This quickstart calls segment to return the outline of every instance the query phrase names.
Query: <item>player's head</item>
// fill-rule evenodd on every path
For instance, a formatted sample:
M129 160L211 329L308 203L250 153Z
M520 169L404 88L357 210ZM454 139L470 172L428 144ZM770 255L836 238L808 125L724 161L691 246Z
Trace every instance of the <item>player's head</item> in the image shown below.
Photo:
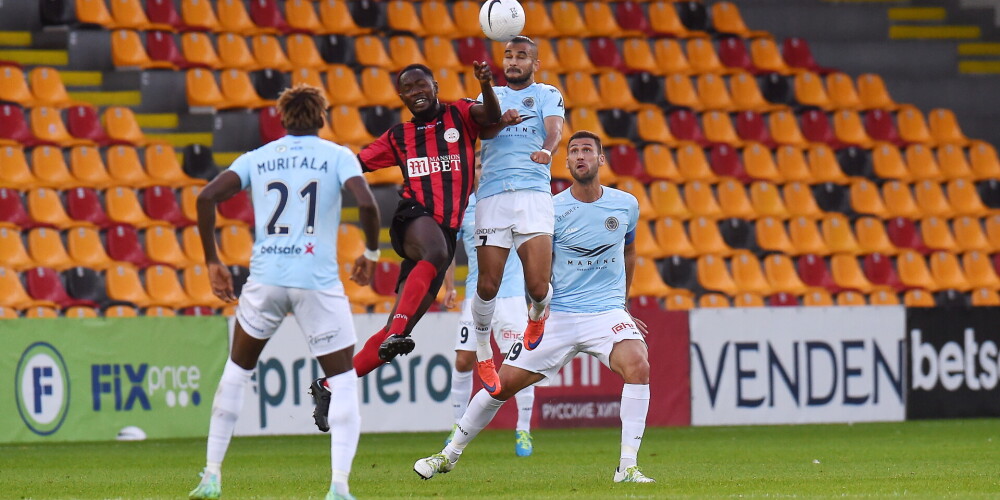
M530 84L533 80L533 74L539 68L537 44L530 37L518 35L506 43L502 67L508 84Z
M299 84L291 88L285 89L278 98L277 105L283 127L292 135L315 134L324 124L325 112L328 106L326 99L319 88L303 84Z
M411 64L400 71L397 76L396 83L398 95L408 109L415 115L420 115L436 108L437 104L438 85L434 78L432 70L423 64Z
M589 184L597 180L599 169L606 161L603 151L601 139L594 133L583 130L576 132L570 137L567 148L567 166L576 183L583 184Z

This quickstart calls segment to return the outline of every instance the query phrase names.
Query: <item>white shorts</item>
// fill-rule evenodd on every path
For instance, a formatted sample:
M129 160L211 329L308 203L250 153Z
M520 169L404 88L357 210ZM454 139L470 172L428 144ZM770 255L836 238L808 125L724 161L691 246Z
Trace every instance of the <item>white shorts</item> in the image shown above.
M610 369L610 354L615 344L624 340L634 339L644 341L631 316L624 309L616 309L597 313L569 313L552 311L545 325L545 330L540 345L531 352L516 344L508 353L504 363L519 368L540 374L548 378L554 377L564 365L571 361L579 353L586 353L596 357Z
M477 201L475 213L476 246L495 246L505 248L519 248L523 242L540 235L552 235L554 228L554 209L551 193L531 190L520 190L516 191L506 191Z
M315 290L268 285L255 282L250 279L243 287L235 316L243 328L251 337L263 340L271 338L287 314L291 312L300 326L312 354L317 357L335 352L354 345L357 340L349 304L341 283L327 290Z
M496 299L496 306L491 325L494 337L501 352L507 353L515 343L521 341L527 324L527 306L524 297L505 297ZM464 299L462 306L455 347L456 351L477 351L477 346L474 323L471 310L472 299Z

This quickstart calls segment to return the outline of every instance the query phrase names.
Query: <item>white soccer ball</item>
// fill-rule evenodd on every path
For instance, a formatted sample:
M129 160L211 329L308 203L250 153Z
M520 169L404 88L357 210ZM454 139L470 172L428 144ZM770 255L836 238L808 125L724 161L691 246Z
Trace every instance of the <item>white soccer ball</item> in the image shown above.
M479 17L482 31L490 39L501 42L506 42L520 34L525 24L525 14L523 8L517 0L489 0L482 5Z

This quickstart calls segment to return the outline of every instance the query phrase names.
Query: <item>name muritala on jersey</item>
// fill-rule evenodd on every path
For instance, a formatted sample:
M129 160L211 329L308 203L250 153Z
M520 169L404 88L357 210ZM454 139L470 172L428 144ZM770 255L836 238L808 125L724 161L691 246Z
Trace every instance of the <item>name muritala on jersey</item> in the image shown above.
M455 154L449 154L440 156L428 157L408 158L406 162L408 177L420 177L442 172L461 172L461 155Z
M313 157L303 157L294 156L286 158L282 157L273 158L257 164L257 173L262 174L279 170L298 169L304 169L315 170L324 173L328 173L328 164L326 160L322 160L322 163L317 165L317 159ZM278 152L284 152L280 148Z

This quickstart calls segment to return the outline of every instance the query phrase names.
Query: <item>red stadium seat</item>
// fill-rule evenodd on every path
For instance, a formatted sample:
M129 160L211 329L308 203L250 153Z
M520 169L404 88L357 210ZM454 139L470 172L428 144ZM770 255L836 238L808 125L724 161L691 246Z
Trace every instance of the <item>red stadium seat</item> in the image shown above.
M115 223L108 218L98 194L93 188L77 187L65 192L67 212L71 219L85 221L106 229Z
M401 270L399 265L393 262L382 260L377 265L372 281L372 289L377 293L384 296L392 296L396 295L396 286Z
M152 219L167 221L171 224L178 227L185 227L195 224L195 221L189 219L183 214L173 190L164 186L153 186L143 190L144 209L147 215Z
M836 293L843 290L835 281L823 257L813 254L810 254L799 257L797 261L797 269L800 277L807 286L823 288L832 293Z
M93 307L98 307L98 303L88 300L74 299L67 294L59 273L52 269L43 267L38 267L24 272L26 279L26 290L31 297L37 300L54 302L63 308L78 306Z
M695 142L702 146L708 145L709 143L702 131L696 115L691 111L684 109L680 109L670 113L668 120L672 134L678 140Z
M218 211L223 217L244 223L250 226L254 226L254 219L253 208L247 191L241 191L231 198L218 204Z
M82 139L86 139L97 143L102 146L107 146L118 142L113 140L108 136L100 122L97 111L93 106L87 105L79 105L71 107L66 110L67 116L67 129L72 136Z
M824 75L837 71L833 68L823 67L818 65L814 58L809 45L805 40L797 37L789 37L784 40L782 48L782 55L789 66L806 70Z
M250 16L252 21L260 28L265 28L284 33L290 32L291 28L286 22L276 0L254 0L250 2Z
M880 285L890 287L898 292L908 288L900 279L890 258L880 253L865 255L863 262L863 268L865 276L873 285Z

